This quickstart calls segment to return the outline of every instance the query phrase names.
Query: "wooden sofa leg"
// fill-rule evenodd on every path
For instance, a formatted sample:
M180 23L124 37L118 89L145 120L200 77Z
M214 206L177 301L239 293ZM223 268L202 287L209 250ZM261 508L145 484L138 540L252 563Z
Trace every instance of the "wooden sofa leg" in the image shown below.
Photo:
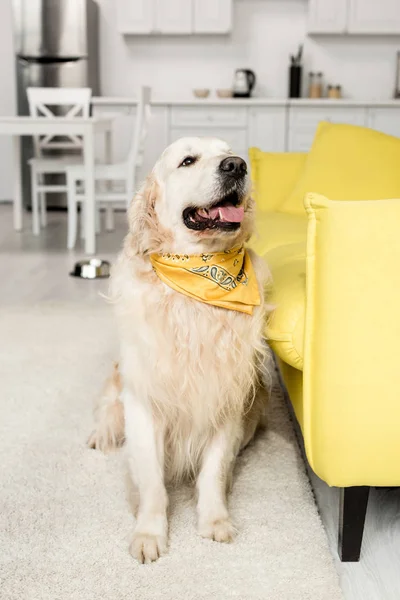
M369 486L360 486L356 487L341 488L340 501L339 530L339 555L342 562L355 562L359 561L361 549L369 492Z

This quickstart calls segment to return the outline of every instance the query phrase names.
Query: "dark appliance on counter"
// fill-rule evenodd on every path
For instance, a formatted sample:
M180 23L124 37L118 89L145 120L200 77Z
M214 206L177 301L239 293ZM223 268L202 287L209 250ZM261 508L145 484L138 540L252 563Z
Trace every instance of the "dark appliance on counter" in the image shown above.
M237 69L235 73L233 85L233 97L240 98L246 98L250 97L256 82L256 77L255 73L251 70L247 69Z

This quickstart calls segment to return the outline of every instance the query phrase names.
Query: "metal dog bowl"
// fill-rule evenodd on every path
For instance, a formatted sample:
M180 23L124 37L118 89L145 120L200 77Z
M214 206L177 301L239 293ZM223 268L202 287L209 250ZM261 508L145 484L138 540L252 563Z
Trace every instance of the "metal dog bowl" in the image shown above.
M85 279L89 279L106 278L110 276L110 272L111 264L107 261L96 258L84 260L75 263L74 270L70 272L71 276L77 277Z

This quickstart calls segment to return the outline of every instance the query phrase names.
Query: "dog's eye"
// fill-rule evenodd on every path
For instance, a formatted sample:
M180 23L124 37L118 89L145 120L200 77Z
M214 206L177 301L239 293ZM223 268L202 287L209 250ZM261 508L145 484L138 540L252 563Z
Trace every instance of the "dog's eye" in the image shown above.
M189 166L195 163L197 159L197 157L192 156L188 156L184 158L184 160L180 163L179 167L184 167Z

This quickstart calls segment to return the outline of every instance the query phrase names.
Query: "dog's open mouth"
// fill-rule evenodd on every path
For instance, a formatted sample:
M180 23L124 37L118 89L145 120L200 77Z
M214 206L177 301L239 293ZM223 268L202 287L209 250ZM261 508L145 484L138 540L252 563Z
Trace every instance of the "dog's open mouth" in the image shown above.
M183 212L183 220L185 225L190 229L201 231L208 229L218 229L232 231L239 228L244 217L244 208L240 203L239 195L237 191L233 191L221 200L207 207L198 208L194 207L187 207Z

